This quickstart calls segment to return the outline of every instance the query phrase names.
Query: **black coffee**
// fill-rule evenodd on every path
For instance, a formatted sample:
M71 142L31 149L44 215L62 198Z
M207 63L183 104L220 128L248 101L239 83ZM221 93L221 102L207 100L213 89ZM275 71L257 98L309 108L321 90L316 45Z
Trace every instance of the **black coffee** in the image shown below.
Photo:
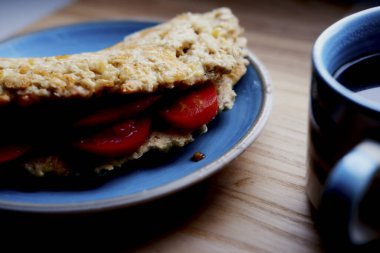
M368 56L362 57L356 60L350 62L344 65L337 70L334 75L334 78L342 84L351 90L368 99L380 103L380 53L376 53Z

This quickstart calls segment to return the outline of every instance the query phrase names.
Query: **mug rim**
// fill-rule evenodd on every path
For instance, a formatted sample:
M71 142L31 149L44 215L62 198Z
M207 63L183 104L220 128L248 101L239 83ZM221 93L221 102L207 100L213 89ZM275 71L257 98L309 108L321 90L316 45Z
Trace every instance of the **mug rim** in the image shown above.
M353 102L374 111L380 112L380 104L376 103L357 94L353 91L347 88L342 84L336 80L328 70L322 59L323 51L326 44L340 29L348 24L374 13L380 13L380 6L379 6L357 12L349 15L337 21L328 27L319 35L314 44L312 54L312 59L314 68L319 72L320 76L324 79L325 83L332 87L336 91L343 96Z

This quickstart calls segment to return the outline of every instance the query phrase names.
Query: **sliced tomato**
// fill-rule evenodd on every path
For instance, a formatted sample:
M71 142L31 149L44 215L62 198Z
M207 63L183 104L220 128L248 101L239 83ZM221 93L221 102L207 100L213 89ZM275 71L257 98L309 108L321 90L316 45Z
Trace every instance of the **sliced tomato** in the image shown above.
M97 111L91 114L76 122L75 126L82 127L89 127L102 125L114 122L118 120L132 116L148 108L161 97L157 95L147 96L148 97L139 98L122 105L106 108Z
M75 143L74 145L80 149L87 152L103 156L110 157L116 157L126 155L132 153L138 149L146 140L149 136L150 132L150 118L142 118L140 119L129 119L117 124L91 136L82 139Z
M163 109L160 113L165 120L170 124L175 127L181 129L189 130L193 130L198 128L212 120L216 116L218 112L218 108L217 93L215 86L212 84L208 84L203 86L197 87L175 100L174 103Z
M20 157L26 153L30 148L29 146L25 145L19 145L16 144L12 145L0 146L0 164L3 163L13 160Z

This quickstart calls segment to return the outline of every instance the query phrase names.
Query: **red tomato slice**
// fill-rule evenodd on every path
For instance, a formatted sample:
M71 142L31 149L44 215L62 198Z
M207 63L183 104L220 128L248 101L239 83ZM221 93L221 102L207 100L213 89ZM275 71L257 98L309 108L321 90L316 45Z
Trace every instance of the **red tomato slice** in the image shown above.
M146 109L159 99L160 96L156 95L146 97L137 99L133 101L127 103L120 106L112 107L103 109L95 112L78 121L75 125L81 127L89 127L102 125L114 122L118 120L132 116Z
M100 132L92 136L81 139L81 140L73 145L77 146L80 149L87 152L103 156L110 157L114 157L126 155L132 153L138 149L146 140L149 136L150 132L150 118L143 118L139 119L129 119L121 123L119 123Z
M193 130L198 128L212 120L216 116L218 112L218 108L217 93L215 86L211 84L198 87L190 91L186 94L180 97L172 104L162 110L161 114L165 120L173 126L177 128L188 130Z
M10 161L22 156L23 155L31 148L25 145L19 145L13 144L15 145L0 146L0 164L3 163Z

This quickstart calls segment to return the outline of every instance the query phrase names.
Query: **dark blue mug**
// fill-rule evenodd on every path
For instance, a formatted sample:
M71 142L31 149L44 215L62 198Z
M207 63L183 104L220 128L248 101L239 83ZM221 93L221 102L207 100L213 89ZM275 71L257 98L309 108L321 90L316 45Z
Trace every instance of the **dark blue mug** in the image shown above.
M319 36L314 45L312 56L312 78L309 116L307 194L315 214L317 226L320 230L321 236L328 249L348 251L359 251L379 245L376 241L380 236L378 229L374 227L374 223L380 224L369 216L380 217L380 209L376 206L380 203L380 132L380 93L376 94L378 99L369 99L359 94L358 90L365 89L360 82L348 85L337 80L337 72L345 70L346 66L354 66L358 60L377 54L380 63L380 7L376 7L347 16L329 27ZM363 80L367 78L366 67L353 73L348 80ZM380 81L380 64L376 66L371 66L373 75ZM380 86L380 82L370 84ZM379 211L374 214L371 210Z

